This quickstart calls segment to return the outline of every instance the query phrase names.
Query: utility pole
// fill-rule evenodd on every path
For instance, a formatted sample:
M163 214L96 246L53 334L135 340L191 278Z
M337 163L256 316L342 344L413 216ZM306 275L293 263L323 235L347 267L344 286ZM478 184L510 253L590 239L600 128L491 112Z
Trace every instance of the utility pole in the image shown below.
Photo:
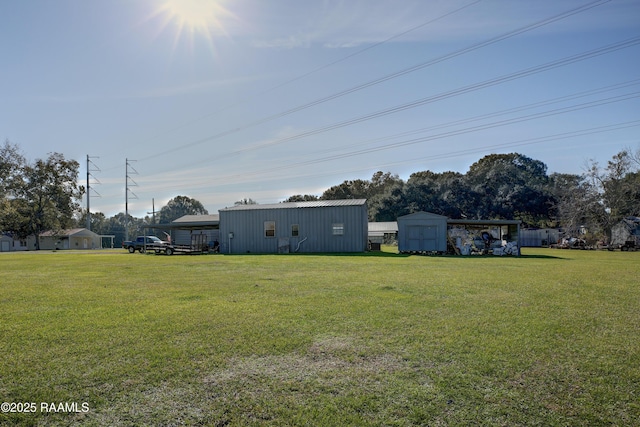
M154 198L152 198L152 212L147 212L147 214L152 214L152 225L155 225L155 205Z
M86 228L91 231L91 216L90 205L91 187L90 178L93 177L97 182L97 179L90 173L101 170L89 159L94 158L100 158L98 157L92 157L88 155L86 157L87 167L86 165L87 171L86 191L87 197L87 211ZM90 168L93 164L94 169ZM99 193L95 192L99 195L97 196L100 197Z
M137 160L132 160L126 159L125 194L125 241L129 240L128 229L129 221L128 206L129 194L131 191L132 199L138 199L137 195L130 190L129 186L137 186L137 183L128 175L133 174L137 175L138 173L130 164L130 162L134 162ZM131 180L132 184L129 183Z

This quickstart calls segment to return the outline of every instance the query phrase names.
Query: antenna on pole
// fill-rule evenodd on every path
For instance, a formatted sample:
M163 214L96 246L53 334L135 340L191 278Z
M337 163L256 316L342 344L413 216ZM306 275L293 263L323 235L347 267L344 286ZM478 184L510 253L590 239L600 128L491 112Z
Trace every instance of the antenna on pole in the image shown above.
M86 228L91 231L91 213L90 209L91 185L90 178L93 178L97 184L101 184L98 179L90 173L93 172L100 171L99 167L91 161L92 158L96 159L100 157L92 156L86 155L87 167L87 181L86 185L87 189L87 211ZM98 197L101 195L94 190Z
M130 174L138 175L138 173L130 164L130 162L135 162L135 160L126 159L125 190L125 241L129 240L128 231L129 220L128 207L129 193L131 192L131 199L138 199L137 195L130 190L129 186L139 186L130 176ZM132 184L129 183L130 180Z

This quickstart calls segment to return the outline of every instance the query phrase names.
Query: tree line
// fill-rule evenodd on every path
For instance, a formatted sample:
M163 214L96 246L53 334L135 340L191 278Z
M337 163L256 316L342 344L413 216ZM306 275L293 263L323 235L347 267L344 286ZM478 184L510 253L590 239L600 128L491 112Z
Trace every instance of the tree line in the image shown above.
M394 221L400 216L420 211L426 211L457 219L520 219L525 226L536 227L563 228L568 235L575 236L582 230L587 230L586 238L590 240L606 240L612 227L625 217L640 215L640 150L623 149L603 166L594 161L586 161L583 174L548 173L546 164L518 153L487 155L473 164L465 174L450 171L439 173L428 171L415 172L405 181L390 172L376 171L370 180L349 180L328 189L320 195L296 195L289 197L286 201L299 201L367 198L370 221Z
M426 211L458 219L520 219L526 226L562 228L573 237L582 229L588 230L588 237L595 240L606 239L612 226L625 217L640 215L640 150L623 149L603 166L594 161L586 161L583 174L548 173L545 163L518 153L487 155L473 164L466 173L421 171L413 173L406 181L389 172L377 171L370 180L347 180L326 190L320 195L296 195L289 197L286 202L367 198L370 221L394 221L400 216L419 211ZM21 238L31 235L39 236L44 231L56 231L85 226L87 213L79 204L86 189L78 184L79 162L68 160L60 153L50 153L47 158L28 163L17 145L7 141L0 148L0 231ZM110 218L99 212L90 213L91 230L102 235L115 235L115 246L121 245L125 235L134 236L143 233L144 228L155 223L168 223L184 215L208 215L201 202L186 196L177 196L160 209L157 216L137 218L120 213ZM235 204L252 204L258 202L244 198Z

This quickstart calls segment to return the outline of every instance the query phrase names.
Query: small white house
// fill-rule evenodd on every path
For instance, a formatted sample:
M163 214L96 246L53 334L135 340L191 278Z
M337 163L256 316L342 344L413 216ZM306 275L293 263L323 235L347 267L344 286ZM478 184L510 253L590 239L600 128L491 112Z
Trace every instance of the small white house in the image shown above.
M62 230L58 232L47 231L40 234L40 249L45 250L54 250L58 249L63 250L76 249L100 249L102 246L101 237L97 234L85 228L76 228L74 229ZM36 248L35 236L30 236L27 241L28 243L28 248L32 250Z

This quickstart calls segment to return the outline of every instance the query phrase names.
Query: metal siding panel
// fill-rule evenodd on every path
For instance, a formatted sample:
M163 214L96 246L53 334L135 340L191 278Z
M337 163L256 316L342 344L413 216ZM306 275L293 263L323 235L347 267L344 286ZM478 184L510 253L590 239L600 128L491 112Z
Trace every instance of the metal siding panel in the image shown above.
M231 241L231 253L278 253L278 238L289 238L291 251L295 251L299 244L299 253L324 252L361 252L366 249L368 228L367 210L366 205L333 206L295 209L245 210L220 211L220 218L221 248L222 252L228 253L228 233L233 231L234 237ZM264 238L264 221L276 221L276 232L274 238ZM332 223L344 223L346 233L342 236L332 236ZM299 224L299 237L290 237L291 224Z

